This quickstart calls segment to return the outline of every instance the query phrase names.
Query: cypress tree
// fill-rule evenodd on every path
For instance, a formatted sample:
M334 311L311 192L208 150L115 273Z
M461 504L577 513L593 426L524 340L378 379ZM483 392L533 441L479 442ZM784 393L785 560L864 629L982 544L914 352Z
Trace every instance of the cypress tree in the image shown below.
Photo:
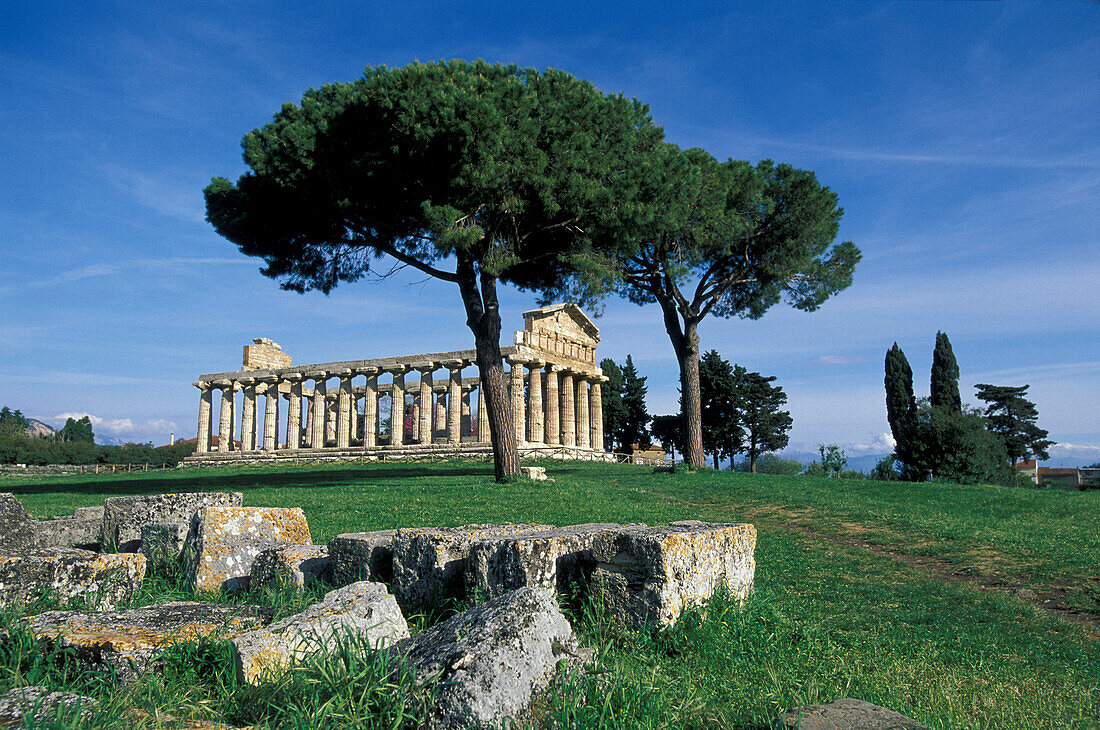
M931 373L930 393L932 406L944 408L957 413L962 411L962 405L961 396L959 388L959 368L949 340L947 334L941 331L937 333Z
M887 416L896 445L897 456L902 462L909 463L912 457L909 441L916 412L916 404L913 386L913 377L912 370L903 352L895 342L885 357L885 383Z
M625 408L625 415L620 433L620 437L624 452L633 453L633 445L637 444L643 448L647 448L651 444L647 425L650 419L645 402L647 392L646 377L639 376L629 353L622 371L623 381L623 404Z
M626 415L626 410L623 400L624 383L622 370L612 359L606 358L600 362L601 371L609 379L603 386L601 393L605 445L610 450L614 450L616 442L619 441ZM620 449L625 445L618 443Z

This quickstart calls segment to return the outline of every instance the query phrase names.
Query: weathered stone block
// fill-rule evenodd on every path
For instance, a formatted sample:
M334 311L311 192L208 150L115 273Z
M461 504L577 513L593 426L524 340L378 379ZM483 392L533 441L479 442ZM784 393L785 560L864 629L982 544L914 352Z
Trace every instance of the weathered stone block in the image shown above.
M332 581L334 585L340 586L364 580L383 582L391 581L393 577L393 541L397 530L385 530L372 532L340 534L331 540L328 545L332 571Z
M744 600L751 591L755 572L754 556L756 532L752 524L713 524L686 520L663 527L641 527L602 534L592 544L592 554L597 563L591 579L591 593L608 611L640 626L670 626L676 622L686 604L700 605L711 597L718 586L724 584L735 598Z
M470 525L454 528L426 528L400 529L395 533L393 547L393 586L398 603L406 613L439 604L446 599L465 596L464 572L466 559L473 544L483 540L543 529L552 529L549 525L515 525Z
M265 550L258 555L251 568L250 588L254 589L267 585L277 585L284 583L302 588L318 579L328 579L331 574L331 564L328 547L321 545L289 545Z
M394 598L382 583L358 582L327 593L324 600L301 613L268 626L242 634L232 640L239 679L256 685L267 672L277 673L314 652L332 649L340 638L356 634L373 647L380 648L409 636L407 624Z
M83 597L91 606L109 610L133 596L140 588L144 577L146 564L144 556L134 554L99 554L89 551L70 548L46 548L26 554L14 556L0 556L0 606L13 606L27 603L43 590L62 601Z
M189 523L196 512L206 507L221 506L241 506L243 496L239 493L216 493L187 493L140 496L110 497L105 500L103 522L100 540L105 550L124 552L135 552L140 548L141 530L142 525L160 522L176 522Z
M545 467L537 466L527 466L523 467L520 467L520 471L529 479L535 481L547 481L548 477L547 478Z
M262 551L288 544L311 544L308 525L303 511L299 508L232 507L207 507L200 510L193 518L185 549L189 579L195 590L211 592L224 589L235 590L247 588L253 562Z
M430 714L423 720L426 728L499 728L510 719L520 719L525 715L534 695L550 685L560 660L568 660L580 654L573 630L550 593L540 588L523 588L468 610L397 644L392 651L403 653L421 683L438 682L438 688Z
M10 493L0 493L0 554L16 554L28 552L47 545L36 529L36 523L17 498Z
M73 518L83 520L95 520L102 521L105 514L105 507L101 505L99 506L79 507L74 510Z
M98 701L92 698L69 693L54 691L38 686L26 686L12 689L0 697L0 728L20 728L46 726L50 721L62 720L73 722L90 720Z
M232 606L183 602L169 602L126 611L53 611L29 617L25 624L41 642L59 641L62 647L71 647L82 666L94 670L114 669L119 682L130 682L149 668L155 658L171 645L215 635L228 638L260 626L270 620L270 610L254 606Z
M524 587L541 587L551 591L566 593L571 583L586 583L596 565L591 548L598 535L625 528L617 524L595 523L506 535L482 540L471 546L465 567L466 595L476 594L492 599L508 591Z
M844 698L827 705L809 705L793 708L780 718L776 724L780 728L807 730L926 730L925 726L912 719L892 710L857 699Z
M99 549L102 516L80 517L74 515L73 517L60 517L35 522L34 525L42 544L54 547L70 547L82 549Z
M190 527L189 523L173 522L158 522L143 525L141 529L140 552L146 557L149 570L162 572L180 559Z

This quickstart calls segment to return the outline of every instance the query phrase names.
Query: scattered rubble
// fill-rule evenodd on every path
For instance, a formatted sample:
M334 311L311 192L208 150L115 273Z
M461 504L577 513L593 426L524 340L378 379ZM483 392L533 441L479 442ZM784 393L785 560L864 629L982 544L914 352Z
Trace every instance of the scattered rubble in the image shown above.
M250 573L250 588L254 590L262 586L286 584L302 588L318 579L327 580L331 575L331 564L328 547L323 545L287 545L261 551L253 563Z
M268 626L245 633L232 640L238 675L242 682L258 684L267 672L277 673L311 653L333 648L338 639L349 634L357 635L372 647L381 648L409 636L407 624L394 598L382 583L358 582L327 593L324 600L301 613Z
M535 694L549 686L560 661L582 657L575 635L551 593L541 588L522 588L464 612L395 645L393 651L403 654L417 675L419 684L436 683L438 688L425 727L435 729L498 728L509 718L517 719L524 716Z
M187 554L189 581L195 590L208 592L247 589L253 561L264 550L288 544L312 544L304 512L299 508L233 507L217 506L203 508L193 518L185 550Z
M41 642L52 644L56 641L63 647L71 647L82 666L93 671L115 671L118 682L125 683L132 681L149 668L154 659L171 645L217 634L227 638L262 625L270 619L270 610L256 606L222 605L181 602L168 602L125 611L52 611L28 617L25 624Z
M133 554L100 554L90 551L71 548L44 548L19 555L0 555L0 606L7 607L29 603L44 591L63 602L78 598L85 599L90 607L110 610L137 593L144 579L146 563L144 556Z
M174 493L143 496L109 497L104 502L105 509L100 540L105 550L123 552L137 552L140 547L142 526L154 523L169 522L190 523L194 514L205 507L240 507L243 500L242 493L213 493Z

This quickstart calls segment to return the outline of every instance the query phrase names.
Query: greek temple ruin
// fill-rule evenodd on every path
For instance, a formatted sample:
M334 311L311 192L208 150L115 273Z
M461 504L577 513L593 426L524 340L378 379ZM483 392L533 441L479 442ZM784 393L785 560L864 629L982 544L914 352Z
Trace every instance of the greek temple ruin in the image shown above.
M490 454L491 447L484 393L478 375L464 375L476 362L476 351L468 350L293 366L290 356L268 338L258 338L244 348L242 368L238 371L202 374L194 384L200 391L196 453L185 461L190 465L277 460L412 459L431 455ZM520 455L593 460L612 459L604 450L601 384L607 380L595 360L600 331L576 305L565 303L524 312L524 329L515 332L514 345L500 348L510 370L507 381ZM219 393L218 419L214 420L214 392Z

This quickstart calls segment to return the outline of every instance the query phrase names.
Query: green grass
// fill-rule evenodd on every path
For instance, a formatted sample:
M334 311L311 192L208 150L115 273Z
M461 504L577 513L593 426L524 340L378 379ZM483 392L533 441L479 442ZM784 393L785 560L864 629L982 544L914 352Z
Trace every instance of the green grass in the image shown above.
M1007 594L942 580L882 555L828 537L857 538L895 551L993 571L1024 585L1075 587L1077 606L1100 606L1095 590L1100 562L1100 494L933 484L903 484L705 472L658 475L638 466L549 463L553 483L495 484L487 464L374 465L196 470L1 483L38 516L72 511L112 495L221 489L242 491L247 505L302 506L318 543L342 532L405 526L441 526L500 521L570 524L593 521L665 523L677 519L754 522L759 529L756 593L743 609L718 596L705 613L691 613L671 633L631 633L589 610L576 618L582 642L599 649L603 673L564 683L538 709L537 718L585 727L767 727L780 710L795 704L853 696L896 709L933 727L1100 727L1100 643L1089 629L1042 612ZM262 691L236 687L216 649L207 648L206 679L186 675L195 661L177 661L178 671L142 680L137 706L160 707L181 717L228 718L239 722L288 724L288 717L314 713L332 727L398 726L416 706L416 696L399 683L387 685L375 665L351 662L350 654L319 658L318 664ZM143 590L144 602L180 596L173 580ZM0 663L0 691L19 680L9 657ZM309 598L269 595L263 599L288 611ZM38 670L51 686L70 686L83 680ZM118 703L106 686L92 686L93 694Z

